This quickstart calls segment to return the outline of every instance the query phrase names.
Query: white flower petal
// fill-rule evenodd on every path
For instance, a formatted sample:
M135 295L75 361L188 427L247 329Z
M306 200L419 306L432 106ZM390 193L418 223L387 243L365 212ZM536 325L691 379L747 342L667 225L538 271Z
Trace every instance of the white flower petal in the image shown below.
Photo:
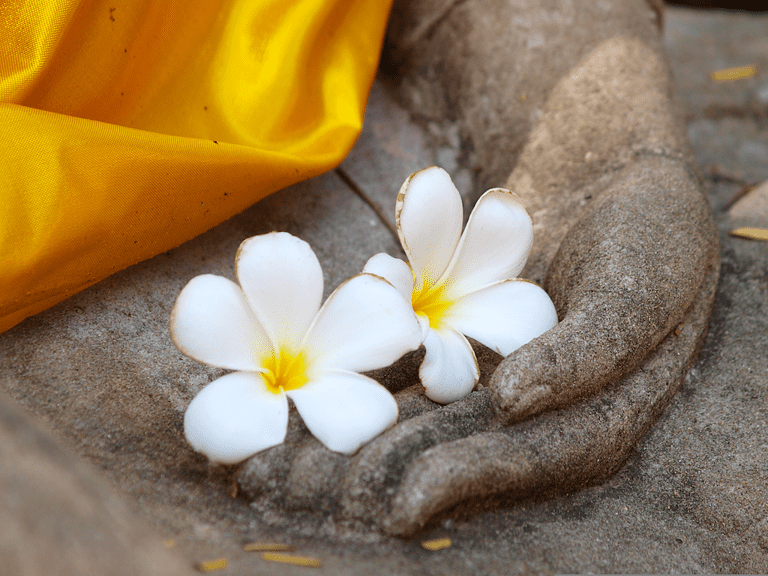
M427 397L436 402L444 404L459 400L470 393L479 379L479 370L476 358L470 344L464 336L449 327L438 330L430 329L424 342L426 354L419 371L421 381Z
M350 372L340 371L329 371L318 380L312 382L301 388L285 392L293 401L304 422L313 435L332 451L348 454L352 454L365 444L393 425L398 417L398 408L395 399L385 388L370 378Z
M465 230L457 247L455 256L445 276L450 278L450 294L455 298L496 282L517 276L523 269L532 245L533 237L532 221L516 195L507 190L498 188L487 191L478 201L470 216Z
M426 339L427 333L429 329L429 317L422 313L417 314L417 318L421 328L422 334L421 339L422 337L422 342Z
M236 258L236 270L239 281L249 303L277 347L300 342L318 310L322 299L323 279L321 267L311 247L304 241L283 231L248 238L240 245Z
M360 274L342 284L328 299L321 309L305 340L304 348L308 354L311 373L316 374L332 369L360 372L388 366L407 352L417 349L421 342L421 328L410 303L387 281L379 277L367 274Z
M378 253L369 259L363 269L363 273L373 274L383 278L395 287L403 296L410 303L414 285L414 278L412 270L408 264L397 258L392 257L385 253Z
M234 464L242 461L260 451L282 443L286 434L288 419L288 403L284 394L269 393L260 374L236 372L222 377L207 385L191 402L184 416L184 431L186 439L195 450L204 454L212 461L224 464Z
M537 285L527 281L513 279L497 283L462 297L452 306L448 322L462 333L480 342L504 356L508 355L515 350L555 326L558 322L556 310L547 293Z
M239 286L233 282L223 277L208 274L193 278L180 293L170 316L170 334L175 345L184 354L196 360L211 365L236 370L260 371L259 358L271 353L272 346L266 333L250 309Z
M396 202L396 221L401 243L416 274L416 286L420 288L424 275L430 280L430 284L434 284L446 269L453 255L460 238L463 215L463 209L461 196L448 175L443 169L434 166L412 174L402 186Z

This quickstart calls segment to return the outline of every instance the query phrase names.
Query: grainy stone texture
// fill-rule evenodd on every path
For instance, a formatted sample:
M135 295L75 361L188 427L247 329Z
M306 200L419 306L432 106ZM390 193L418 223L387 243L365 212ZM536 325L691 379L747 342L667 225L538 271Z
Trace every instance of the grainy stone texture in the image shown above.
M726 210L733 198L747 188L768 179L768 133L765 129L768 118L768 38L765 31L766 15L755 15L737 12L713 11L704 13L694 10L676 10L674 24L666 29L667 44L674 47L675 57L680 64L674 68L674 77L682 102L688 129L688 136L706 181L711 203L716 212ZM757 68L755 76L732 82L714 82L709 78L712 71L754 64Z
M759 139L766 121L741 104L721 112L716 130L691 132L704 113L691 104L698 94L720 89L722 98L748 99L753 81L710 87L711 58L690 46L717 46L737 65L755 56L745 52L768 36L768 18L673 9L665 14L667 46L674 70L693 77L680 85L696 156L702 165L720 229L722 272L710 332L701 355L668 408L637 447L625 455L608 447L607 455L629 459L613 476L577 490L554 490L523 500L502 494L492 500L469 501L443 515L410 541L363 531L353 522L336 522L325 512L338 506L336 495L321 485L319 508L287 515L268 506L252 509L244 498L231 498L232 476L229 469L209 465L186 446L181 435L182 410L197 391L222 372L190 362L174 350L167 335L167 317L178 291L193 275L210 272L232 277L234 253L242 238L275 229L286 230L308 240L317 251L326 275L326 292L360 268L368 256L382 250L400 256L399 248L373 212L333 173L279 193L188 244L117 275L0 336L0 387L31 415L2 408L2 430L38 427L24 421L31 417L50 425L59 442L91 464L95 472L85 471L64 452L10 434L0 462L0 479L24 473L19 454L46 467L60 463L49 487L71 469L78 483L96 483L93 521L108 520L102 541L68 531L77 515L64 507L39 505L32 489L44 474L30 476L27 508L0 508L4 528L30 517L61 535L35 540L20 536L9 545L20 574L56 573L36 568L54 550L61 550L62 575L100 548L114 551L114 566L120 566L123 543L160 554L151 540L173 539L187 569L202 560L224 557L230 562L225 574L304 574L306 569L268 563L240 549L243 543L254 540L291 542L300 554L322 558L326 574L491 574L569 572L768 572L767 480L768 311L768 245L727 236L727 231L743 224L768 228L765 191L753 191L727 211L722 210L743 185L721 178L768 179L747 155L735 153L745 133ZM385 162L395 161L402 146L420 160L454 159L453 175L477 171L475 150L456 146L457 121L414 119L390 100L386 79L371 98L369 119L378 117L384 126L376 135L366 122L369 149L357 149L344 169L362 182L366 156L380 171L364 189L388 211L385 195L377 196L374 183L395 191L402 181L390 182ZM673 341L693 346L700 329L684 322L634 374L649 381L610 388L595 398L616 430L627 423L610 419L623 411L610 409L628 400L617 391L649 395L638 405L663 406L675 389L652 388L653 382L675 382L687 366L652 362ZM404 418L436 417L436 408L408 389L399 392ZM438 553L419 547L422 538L449 535L454 546ZM482 389L464 406L452 408L459 416L488 401ZM412 358L401 362L399 388L406 384L419 360ZM549 21L543 11L538 23L555 22L563 14L553 2ZM532 129L546 98L542 96L525 126ZM586 55L565 52L565 71ZM485 383L499 357L485 356ZM704 159L714 158L724 170L709 172ZM172 573L174 557L163 556L168 568L156 572ZM310 445L303 455L310 462L319 455ZM509 461L523 463L524 445ZM589 474L582 466L564 463L578 474ZM128 506L111 505L116 491ZM492 449L508 450L509 444L494 443ZM637 416L653 421L654 410ZM698 299L707 300L704 280ZM435 428L439 435L459 428ZM512 439L523 446L526 433ZM297 494L294 506L307 507ZM135 525L149 530L137 535ZM77 509L76 497L67 504Z
M394 5L383 63L397 78L399 94L414 117L438 125L457 123L463 133L462 150L467 161L477 175L474 199L484 191L505 181L527 142L556 83L598 45L619 35L634 38L654 49L659 49L658 14L648 2L572 2L567 0L498 2L491 0L427 0L418 2L398 2Z
M35 576L46 574L61 576L96 576L104 574L142 576L163 573L170 576L190 574L189 566L181 556L170 551L161 542L160 533L147 529L146 523L131 515L124 501L99 478L87 464L55 441L48 430L26 417L18 406L4 395L0 394L0 533L1 573L16 576Z

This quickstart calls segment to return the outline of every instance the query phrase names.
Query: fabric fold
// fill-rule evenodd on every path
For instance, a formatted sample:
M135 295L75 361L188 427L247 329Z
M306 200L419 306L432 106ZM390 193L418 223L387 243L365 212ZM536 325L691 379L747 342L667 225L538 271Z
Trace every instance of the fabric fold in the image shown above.
M0 332L115 272L177 246L238 213L272 192L329 170L343 159L359 134L367 96L375 74L390 2L335 0L255 3L239 0L212 2L125 2L116 7L103 0L86 3L46 3L33 9L22 0L15 0L4 7L7 22L27 22L31 25L5 30L5 49L0 51L0 124L5 148L0 167Z

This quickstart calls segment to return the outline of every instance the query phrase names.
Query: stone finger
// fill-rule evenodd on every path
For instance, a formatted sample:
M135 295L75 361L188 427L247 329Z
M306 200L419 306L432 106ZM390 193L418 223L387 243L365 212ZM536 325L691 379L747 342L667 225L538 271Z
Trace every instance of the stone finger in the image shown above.
M289 421L285 441L281 444L258 453L239 465L235 473L235 478L241 491L248 500L252 501L262 497L274 502L282 499L284 491L286 478L290 472L293 460L299 447L310 434L295 408L291 406L289 413Z
M284 501L287 509L294 510L306 510L332 512L337 508L341 495L341 482L350 464L351 460L348 456L331 451L314 437L307 437L296 449L285 483Z
M390 513L383 518L382 527L388 534L409 536L424 526L429 519L466 499L505 493L517 498L552 489L576 488L607 477L622 465L636 444L671 400L685 377L705 338L719 271L714 265L684 320L632 374L586 401L564 409L546 413L517 425L434 446L412 461L393 500Z
M280 504L295 510L320 508L329 512L336 508L340 499L340 487L351 462L351 457L331 452L312 436L293 407L289 415L288 429L284 443L254 455L238 467L235 476L241 492L250 501L262 500L266 504ZM425 397L422 386L418 383L395 394L400 414L400 421L406 420L441 407Z
M295 409L291 409L285 443L254 455L238 468L236 475L241 491L248 500L253 501L260 499L283 504L289 509L321 509L325 511L334 511L340 499L340 487L351 462L350 457L332 452L312 437ZM425 397L421 385L413 385L395 394L400 414L400 422L441 407Z
M399 414L398 422L402 422L413 418L420 415L440 408L442 406L425 397L424 390L420 383L409 387L395 394L395 398L398 404Z
M389 509L388 502L394 494L404 472L411 461L433 446L468 436L495 427L495 419L486 390L472 392L467 398L453 404L427 412L400 423L362 449L354 458L343 484L341 506L341 514L346 517L372 521Z
M562 319L559 325L503 360L491 380L492 399L508 423L516 422L539 412L564 406L592 394L631 371L677 324L693 300L712 261L716 259L717 245L708 205L701 198L698 186L686 169L676 161L658 157L643 157L623 168L582 219L574 225L563 240L551 266L545 283Z

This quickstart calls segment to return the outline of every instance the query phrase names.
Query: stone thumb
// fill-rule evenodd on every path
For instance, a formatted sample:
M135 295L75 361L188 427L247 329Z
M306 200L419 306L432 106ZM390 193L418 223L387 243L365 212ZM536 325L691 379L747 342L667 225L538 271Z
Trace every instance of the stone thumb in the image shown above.
M680 321L696 296L716 256L718 247L709 208L702 198L696 182L680 161L649 155L639 157L618 172L607 187L573 226L563 240L547 273L545 287L554 301L561 322L551 330L505 358L494 373L490 383L492 403L504 422L508 425L544 411L566 406L593 394L632 371Z

